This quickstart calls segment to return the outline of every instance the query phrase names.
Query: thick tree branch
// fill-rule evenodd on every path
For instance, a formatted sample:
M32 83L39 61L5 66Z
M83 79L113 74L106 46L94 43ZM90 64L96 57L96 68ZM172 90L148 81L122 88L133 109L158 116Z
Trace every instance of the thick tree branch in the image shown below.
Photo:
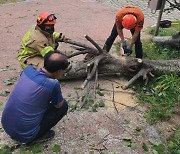
M85 35L85 38L89 41L97 48L100 53L103 53L104 52L98 44L92 39L87 35Z
M83 84L82 85L82 89L84 89L87 84L91 79L94 75L97 69L99 62L104 58L106 57L104 55L100 55L94 58L93 67L91 72L87 77Z
M98 51L96 50L85 49L85 50L80 51L72 53L72 54L66 56L69 58L71 58L78 55L83 54L91 53L95 55L98 54Z
M97 50L96 49L88 45L84 44L80 42L69 40L68 39L67 43L70 44L77 46L82 47L86 49L88 49L95 50L93 49Z

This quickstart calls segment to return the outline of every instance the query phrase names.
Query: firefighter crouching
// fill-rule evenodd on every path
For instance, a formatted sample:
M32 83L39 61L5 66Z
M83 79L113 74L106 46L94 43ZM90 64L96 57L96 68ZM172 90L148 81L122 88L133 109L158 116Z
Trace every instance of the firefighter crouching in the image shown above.
M24 68L29 65L31 65L35 67L36 68L41 68L43 67L44 57L45 55L51 51L52 51L56 50L58 46L58 42L65 42L68 40L65 36L60 33L54 31L55 28L54 27L56 23L56 19L57 19L55 15L48 12L44 12L40 13L37 19L37 24L36 26L31 28L24 36L21 42L21 48L18 56L18 60L23 68Z

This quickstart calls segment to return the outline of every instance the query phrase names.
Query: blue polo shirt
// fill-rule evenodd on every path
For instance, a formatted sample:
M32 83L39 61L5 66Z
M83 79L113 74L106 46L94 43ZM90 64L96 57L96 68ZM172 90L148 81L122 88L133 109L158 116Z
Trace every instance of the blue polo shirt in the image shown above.
M3 111L2 116L2 120L1 118L2 125L6 133L12 137L14 139L23 143L27 143L33 140L36 136L37 135L40 128L40 124L44 114L47 110L51 102L55 105L56 105L63 100L60 87L58 80L49 78L46 74L46 73L41 70L37 70L31 66L27 66L24 70L18 82L15 87L11 93Z

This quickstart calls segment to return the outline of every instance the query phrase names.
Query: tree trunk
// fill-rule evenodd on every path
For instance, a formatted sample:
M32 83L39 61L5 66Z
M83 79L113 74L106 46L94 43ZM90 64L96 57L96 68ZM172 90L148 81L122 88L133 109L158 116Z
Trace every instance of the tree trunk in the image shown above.
M153 42L166 45L172 46L175 47L173 46L178 47L180 47L180 33L179 31L176 35L170 36L158 36L153 38Z
M133 73L131 74L138 73L136 72L143 68L147 69L151 69L151 72L155 74L171 73L173 72L179 74L180 74L180 60L159 60L161 61L142 59L142 62L141 59L140 59L128 57L119 57L118 59L109 55L104 59L104 60L99 63L98 70L99 74L114 74L118 73L122 74L127 73ZM82 62L72 64L72 68L70 70L63 79L69 79L82 78L88 75L86 70L88 63L88 62L85 63L81 61Z
M76 49L81 51L77 52L76 52L71 55L67 56L70 58L79 54L89 53L94 55L94 59L90 59L87 62L81 61L77 63L72 63L72 67L68 69L68 71L65 75L65 76L60 78L61 80L64 79L71 79L87 77L82 86L82 88L85 88L87 84L95 74L114 74L118 73L122 74L129 73L135 74L133 78L126 84L124 88L126 88L133 82L142 76L146 81L147 83L148 79L148 75L153 76L152 72L153 73L157 74L158 73L170 73L174 72L175 73L180 74L180 60L159 60L159 61L143 59L134 58L123 56L118 57L118 59L112 56L106 51L100 48L98 44L92 39L89 36L85 35L85 38L93 44L96 48L96 49L78 42L72 41L67 42L71 44L81 47ZM177 36L173 38L179 38L179 34Z

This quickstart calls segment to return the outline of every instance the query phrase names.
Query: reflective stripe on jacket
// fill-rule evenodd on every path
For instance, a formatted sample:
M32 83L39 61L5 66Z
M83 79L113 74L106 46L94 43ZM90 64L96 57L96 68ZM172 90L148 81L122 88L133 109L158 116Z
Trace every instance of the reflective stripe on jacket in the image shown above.
M55 41L58 40L60 33L54 32L53 35L50 34L46 32L41 30L38 26L31 28L24 36L21 42L21 48L18 56L18 60L23 68L27 67L26 66L25 61L26 60L31 57L33 57L39 55L43 57L49 52L54 50L56 48L57 44Z

